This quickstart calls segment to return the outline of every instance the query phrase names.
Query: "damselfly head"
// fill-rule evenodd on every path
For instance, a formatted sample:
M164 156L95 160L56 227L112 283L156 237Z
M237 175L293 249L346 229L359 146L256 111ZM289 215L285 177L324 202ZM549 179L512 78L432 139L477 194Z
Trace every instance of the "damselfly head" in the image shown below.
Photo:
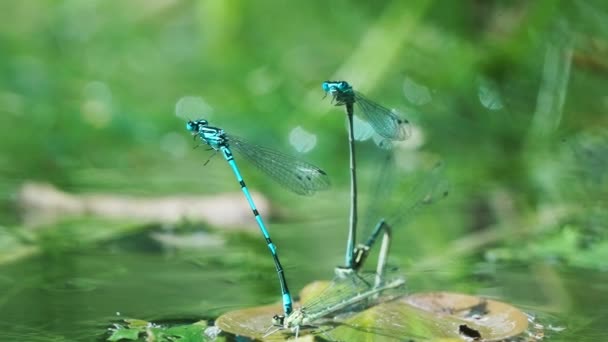
M197 120L193 120L195 121L189 120L186 124L186 129L191 132L196 133L198 132L200 127L203 126L208 126L208 121L203 119L199 119Z
M186 124L186 129L191 132L197 131L196 130L196 126L193 122L189 120Z
M348 82L344 81L326 81L323 83L323 87L324 91L332 93L338 91L343 92L352 89L352 88Z
M285 320L285 316L283 315L279 315L275 314L272 319L272 324L275 326L283 326Z

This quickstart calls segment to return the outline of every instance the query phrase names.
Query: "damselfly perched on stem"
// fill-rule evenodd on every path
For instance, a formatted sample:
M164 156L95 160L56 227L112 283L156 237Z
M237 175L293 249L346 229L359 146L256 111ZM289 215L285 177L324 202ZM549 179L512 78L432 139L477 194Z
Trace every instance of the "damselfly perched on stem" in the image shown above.
M359 92L355 91L349 83L345 81L326 81L321 85L326 94L331 95L333 100L337 106L344 105L346 110L348 121L351 187L351 196L349 226L349 231L348 235L344 269L354 269L356 262L355 249L357 230L357 221L358 219L356 159L354 137L353 116L355 113L354 106L357 106L357 115L370 124L376 133L388 140L406 140L410 135L410 126L408 121L389 109L370 100Z

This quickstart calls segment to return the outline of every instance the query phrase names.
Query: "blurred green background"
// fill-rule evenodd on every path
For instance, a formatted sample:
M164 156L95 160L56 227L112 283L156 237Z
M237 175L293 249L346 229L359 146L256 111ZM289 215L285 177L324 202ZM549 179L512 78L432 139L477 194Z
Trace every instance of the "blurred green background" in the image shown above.
M0 7L0 340L89 340L102 337L110 321L125 316L149 319L213 319L227 310L277 301L279 292L271 261L258 232L225 230L199 221L174 224L88 215L58 215L58 220L27 222L40 208L29 208L22 202L23 185L29 182L48 183L67 193L78 195L100 193L155 198L162 195L208 195L239 190L228 167L218 156L204 166L210 153L198 148L184 128L184 119L175 115L179 100L213 109L190 114L207 116L211 124L319 165L331 176L332 189L309 199L290 194L241 161L247 185L268 197L275 214L267 218L294 293L312 279L332 277L332 268L342 262L348 210L348 148L343 111L322 97L321 81L343 78L371 98L402 113L412 122L415 135L407 142L395 146L400 178L410 182L432 162L444 160L451 193L446 199L422 211L411 224L397 231L391 262L410 273L411 291L442 289L496 297L566 329L551 340L601 341L607 339L601 322L608 318L608 310L596 304L608 297L607 182L604 175L608 162L608 4L603 1L264 1L25 1L1 1ZM222 246L189 248L162 245L150 235L167 231L174 235L204 232L227 241ZM368 200L379 149L369 140L358 144L362 197ZM314 148L304 153L293 135L295 127L313 135ZM43 207L53 209L62 198L40 196ZM389 202L407 194L399 187Z

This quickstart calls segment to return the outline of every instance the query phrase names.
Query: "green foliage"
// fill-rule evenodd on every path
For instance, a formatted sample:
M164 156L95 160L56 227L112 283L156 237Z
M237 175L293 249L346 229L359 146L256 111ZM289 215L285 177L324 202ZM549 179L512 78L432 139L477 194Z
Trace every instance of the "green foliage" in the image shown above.
M408 296L402 294L385 294L366 309L342 312L335 317L327 320L320 319L310 326L302 326L299 332L300 336L310 334L333 341L402 341L407 338L423 341L461 341L462 336L459 327L465 326L481 335L484 341L499 341L510 340L517 335L521 337L539 327L529 327L528 317L521 311L505 303L462 294L442 292L423 292ZM245 336L253 339L286 340L293 337L294 331L271 326L272 318L280 308L278 304L232 311L220 316L215 323L218 327L227 332L239 336ZM300 294L302 304L317 299L330 282L316 281L306 286Z
M132 340L134 341L138 339L140 333L140 329L125 328L121 327L117 327L112 333L112 335L106 340L111 341Z
M567 226L558 232L551 235L544 235L525 244L513 244L500 248L490 250L486 252L486 257L491 260L495 261L523 261L527 262L540 260L552 263L564 263L571 266L603 270L608 268L608 242L604 240L596 243L589 244L585 244L583 232L575 227Z
M114 328L110 329L111 334L106 341L146 341L169 342L202 342L210 340L203 331L207 328L207 323L203 321L196 322L192 324L188 324L167 326L160 325L145 321L136 319L124 319L126 325L116 324ZM214 341L223 341L222 336Z
M345 79L370 98L402 112L416 128L413 139L398 146L398 178L410 179L430 161L444 160L451 187L447 199L420 212L412 222L395 230L391 261L418 271L437 266L448 275L416 280L420 288L452 286L474 291L500 286L471 280L471 270L482 259L577 266L584 285L586 278L598 277L602 285L608 252L606 158L608 66L608 2L600 0L550 1L284 1L85 1L0 1L0 266L0 316L8 340L28 340L32 327L58 340L92 340L88 319L97 323L124 305L156 315L215 315L227 310L226 305L251 305L276 300L276 284L263 240L247 233L227 234L227 246L191 252L150 243L148 228L139 223L90 216L62 218L59 223L30 226L19 196L22 185L30 180L52 183L66 192L80 194L109 193L152 198L157 195L216 193L240 190L218 156L204 165L210 154L195 145L174 112L177 102L187 96L199 97L213 109L213 113L191 113L255 142L297 155L289 140L289 132L299 126L317 136L317 147L301 157L322 167L331 177L333 189L310 200L292 196L242 162L248 186L270 197L274 216L266 216L294 289L313 278L325 276L342 260L348 200L348 153L343 112L324 99L320 84L327 79ZM370 140L357 144L362 199L370 197L378 149ZM588 312L604 289L583 292L578 286L558 305L579 304L572 316L603 317L604 312ZM97 283L95 271L107 271L92 261L108 262L124 272ZM529 287L550 288L556 283L544 281ZM128 327L116 334L134 335ZM71 324L86 326L83 333Z

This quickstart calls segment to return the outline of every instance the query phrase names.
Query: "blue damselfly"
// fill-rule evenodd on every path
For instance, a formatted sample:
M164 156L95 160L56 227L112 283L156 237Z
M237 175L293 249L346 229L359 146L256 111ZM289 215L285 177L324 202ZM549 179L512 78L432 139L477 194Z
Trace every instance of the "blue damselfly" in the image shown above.
M326 81L321 85L326 94L331 95L333 100L337 106L344 105L346 110L348 120L351 186L351 201L350 206L349 229L345 259L345 268L353 268L355 265L355 248L357 229L357 190L356 161L353 124L354 106L356 104L358 110L356 114L371 125L375 132L387 140L404 140L410 136L410 126L408 121L389 109L372 101L353 89L351 85L345 81ZM386 141L385 146L391 143Z
M189 120L186 125L186 129L214 150L220 152L231 167L252 210L255 218L273 258L281 287L284 312L288 316L292 311L292 300L285 277L284 271L280 263L276 247L270 238L269 232L258 211L233 156L233 151L246 159L252 164L283 186L298 194L305 195L312 195L317 191L329 188L329 181L325 172L319 168L313 165L276 151L272 149L249 143L238 137L228 134L222 129L209 126L208 121L203 119L193 121Z

